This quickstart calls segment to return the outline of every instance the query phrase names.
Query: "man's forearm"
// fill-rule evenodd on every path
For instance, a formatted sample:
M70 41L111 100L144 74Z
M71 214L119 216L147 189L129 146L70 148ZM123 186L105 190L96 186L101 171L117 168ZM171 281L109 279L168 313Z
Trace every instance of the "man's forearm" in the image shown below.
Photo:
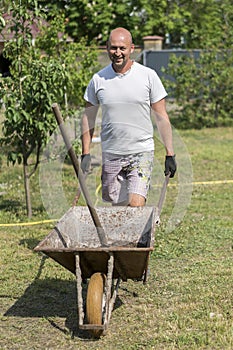
M94 128L90 129L89 126L88 118L85 114L82 119L82 133L81 137L82 143L82 154L86 154L90 153L90 146L94 130Z
M165 100L162 100L152 105L153 112L152 113L152 118L157 128L158 132L166 150L166 154L169 156L173 156L174 155L173 142L172 129L168 114L167 115L165 104Z
M98 107L94 106L89 103L87 103L86 107L85 112L82 118L81 128L82 136L81 134L82 146L82 154L86 154L90 153L90 149L91 141L93 136L95 123Z
M169 119L164 118L157 122L157 124L158 130L163 143L166 150L166 155L171 156L175 155L174 154L173 144L172 129Z

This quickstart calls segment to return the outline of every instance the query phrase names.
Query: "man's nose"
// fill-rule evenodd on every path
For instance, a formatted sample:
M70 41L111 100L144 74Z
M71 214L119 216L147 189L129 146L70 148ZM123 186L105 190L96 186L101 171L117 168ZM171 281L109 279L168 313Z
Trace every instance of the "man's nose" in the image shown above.
M121 54L121 51L119 47L117 47L115 51L116 56L117 55Z

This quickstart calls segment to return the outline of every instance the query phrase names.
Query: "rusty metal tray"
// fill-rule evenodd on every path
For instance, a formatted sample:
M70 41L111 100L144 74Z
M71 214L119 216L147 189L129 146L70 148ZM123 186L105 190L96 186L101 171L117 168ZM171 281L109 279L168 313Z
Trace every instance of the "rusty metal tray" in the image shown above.
M80 266L83 278L89 278L95 272L100 272L107 273L107 266L110 252L114 254L114 265L113 278L121 278L126 281L129 278L141 278L147 266L149 254L153 249L154 239L155 208L151 206L139 207L100 207L96 208L101 224L105 230L108 246L104 247L100 244L97 232L87 207L78 206L70 208L58 222L49 234L33 250L43 252L64 267L73 273L76 273L75 255L79 254Z

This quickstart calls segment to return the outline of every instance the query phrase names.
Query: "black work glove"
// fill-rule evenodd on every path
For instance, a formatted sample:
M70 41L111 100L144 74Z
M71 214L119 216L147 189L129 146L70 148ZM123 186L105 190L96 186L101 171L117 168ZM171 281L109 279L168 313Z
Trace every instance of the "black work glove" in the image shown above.
M90 154L83 154L85 155L81 155L81 168L83 172L84 173L88 173L90 170L91 162L91 158Z
M166 156L165 163L165 170L164 172L166 177L170 172L170 178L173 178L175 174L177 167L176 161L175 159L175 155L173 156Z

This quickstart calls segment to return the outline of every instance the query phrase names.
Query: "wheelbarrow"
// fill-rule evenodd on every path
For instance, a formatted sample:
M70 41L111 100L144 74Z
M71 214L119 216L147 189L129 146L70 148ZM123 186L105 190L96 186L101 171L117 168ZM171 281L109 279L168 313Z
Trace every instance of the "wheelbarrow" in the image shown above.
M55 226L45 239L40 242L34 250L38 252L42 252L76 275L78 315L78 323L79 329L89 330L95 337L99 337L105 334L108 326L121 280L126 281L129 279L146 281L149 256L153 249L154 239L155 208L150 206L136 208L128 207L99 207L97 211L101 222L105 230L108 245L103 247L100 243L96 229L93 223L87 207L71 207ZM83 285L89 280L87 290L85 303L83 296Z
M67 137L59 110L55 103L53 109L78 179L87 204L86 207L74 206L68 210L51 231L33 250L42 252L76 275L77 289L78 321L79 328L89 330L96 338L106 333L121 280L126 281L128 279L141 280L146 284L149 257L154 245L154 230L156 222L158 222L164 198L169 175L165 179L157 208L152 206L136 207L122 207L118 206L94 208L85 185L85 182L76 157ZM83 296L83 283L89 280L85 302Z

